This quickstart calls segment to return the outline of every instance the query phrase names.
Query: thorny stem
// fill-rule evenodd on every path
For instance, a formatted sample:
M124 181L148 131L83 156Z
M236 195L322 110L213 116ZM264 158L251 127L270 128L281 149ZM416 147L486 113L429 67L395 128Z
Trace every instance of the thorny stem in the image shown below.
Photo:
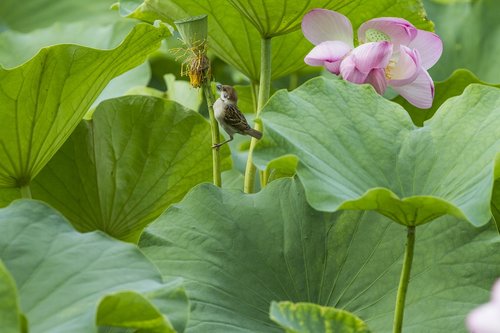
M407 226L407 239L405 252L403 265L397 294L396 303L393 326L393 333L401 333L402 331L405 302L409 281L414 252L415 240L416 226Z
M203 83L203 88L204 94L206 98L208 108L211 127L212 145L218 144L220 136L219 131L218 123L215 117L213 107L214 102L214 98L211 87L209 81ZM215 186L221 187L222 185L220 163L220 158L219 149L212 149L213 167L213 182Z
M256 116L256 120L259 119L263 107L269 98L271 81L271 38L262 37L261 42L261 61L260 80ZM245 173L244 192L247 193L252 193L254 190L255 177L256 169L253 163L253 153L255 146L257 143L257 139L252 138L249 149ZM261 122L257 121L254 126L255 130L262 131L262 126Z

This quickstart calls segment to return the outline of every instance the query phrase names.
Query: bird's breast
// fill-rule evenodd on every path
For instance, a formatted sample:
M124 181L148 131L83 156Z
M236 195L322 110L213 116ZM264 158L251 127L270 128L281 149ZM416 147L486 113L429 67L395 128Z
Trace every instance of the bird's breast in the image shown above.
M220 122L224 119L224 103L220 98L216 100L213 106L216 119Z

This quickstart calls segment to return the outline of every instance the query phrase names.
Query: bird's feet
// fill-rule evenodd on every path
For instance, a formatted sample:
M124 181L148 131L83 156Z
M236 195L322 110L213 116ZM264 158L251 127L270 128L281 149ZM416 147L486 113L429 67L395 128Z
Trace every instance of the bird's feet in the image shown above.
M230 139L227 140L220 143L219 143L212 145L212 149L214 149L219 150L219 149L222 145L226 144L234 139L233 138L231 135Z

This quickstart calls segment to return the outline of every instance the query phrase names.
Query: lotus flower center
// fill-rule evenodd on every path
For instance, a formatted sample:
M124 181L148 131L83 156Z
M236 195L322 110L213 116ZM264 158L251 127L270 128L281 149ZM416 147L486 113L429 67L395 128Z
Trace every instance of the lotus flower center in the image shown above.
M392 78L392 74L391 72L394 67L395 67L396 63L397 62L393 59L391 59L388 64L386 68L385 69L385 76L387 80L391 80Z
M376 42L387 41L391 41L390 37L388 35L381 31L374 29L367 29L365 33L366 42Z

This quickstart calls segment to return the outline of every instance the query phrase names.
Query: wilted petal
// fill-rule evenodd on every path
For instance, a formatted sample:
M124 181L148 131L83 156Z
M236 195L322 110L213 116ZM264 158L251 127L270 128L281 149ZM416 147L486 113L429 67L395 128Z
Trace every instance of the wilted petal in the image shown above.
M414 81L418 75L421 69L421 63L419 54L417 50L413 50L405 46L401 46L398 58L394 65L389 65L389 77L390 81L389 83L393 86L400 86L408 84Z
M437 62L441 55L443 50L443 45L440 37L433 33L427 31L419 30L416 36L407 46L411 48L417 49L421 57L422 65L425 69L429 69Z
M324 66L334 74L338 74L339 73L338 69L340 65L340 60L351 50L350 46L340 41L328 41L319 44L311 50L304 60L306 64L313 66ZM336 72L332 70L336 68Z
M372 85L378 93L382 95L385 91L387 87L387 82L384 69L377 68L372 70L369 74L366 79L366 82Z
M391 85L391 87L410 103L419 108L426 109L431 107L434 95L434 84L431 77L429 75L422 67L416 79L411 83L406 85L400 86L395 86Z
M358 32L358 39L362 42L367 42L366 38L366 34L367 30L372 29L380 31L384 33L389 37L391 42L395 45L395 48L401 44L406 45L416 37L417 33L417 29L409 22L403 19L399 18L387 17L377 18L368 21L364 23L359 27Z
M357 69L355 61L354 56L351 54L344 59L341 63L340 68L340 73L343 79L358 84L365 83L367 77L369 73L363 73Z
M302 31L305 37L311 42L316 45L326 41L342 41L352 48L353 48L353 29L351 23L348 18L341 14L334 11L323 9L314 9L305 15L302 21Z
M352 52L357 69L367 74L374 68L385 68L388 64L391 58L393 48L391 43L387 42L373 42L369 43L363 44L354 49Z

